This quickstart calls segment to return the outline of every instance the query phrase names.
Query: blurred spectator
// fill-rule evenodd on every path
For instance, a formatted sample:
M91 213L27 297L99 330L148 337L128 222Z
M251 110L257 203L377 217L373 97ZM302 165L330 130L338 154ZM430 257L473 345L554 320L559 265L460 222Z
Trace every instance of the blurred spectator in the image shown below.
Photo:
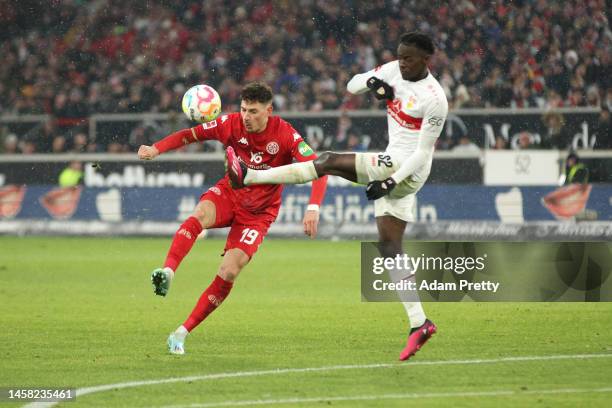
M543 115L542 119L547 129L547 133L544 137L540 147L547 148L554 148L562 150L566 150L570 147L572 135L568 134L564 127L565 123L563 116L559 112L550 111Z
M532 135L528 132L524 131L519 133L517 140L517 148L522 150L527 149L532 149L538 147L534 145Z
M73 187L78 185L82 182L83 174L83 167L81 161L73 161L60 173L59 180L59 187Z
M504 137L500 136L496 136L495 141L495 145L494 143L493 149L499 150L503 150L508 149L508 143L506 139Z
M57 136L53 139L51 152L54 153L62 153L66 151L66 140L64 136Z
M317 111L329 109L376 109L381 105L368 93L356 96L346 94L345 85L352 75L394 59L397 39L402 32L420 28L433 36L439 51L431 61L431 72L439 78L452 108L511 107L547 107L612 105L611 73L612 37L609 20L609 2L570 0L563 2L530 1L502 2L458 0L436 3L436 12L432 14L429 2L342 0L332 3L323 1L277 2L202 0L129 2L102 0L91 2L55 2L52 7L21 7L4 17L0 38L3 63L0 67L0 113L44 113L56 116L56 132L66 137L64 150L69 149L127 151L134 142L127 140L132 128L121 130L123 140L99 133L96 145L80 146L69 131L95 113L178 112L183 91L194 83L209 83L220 92L225 112L238 110L240 85L248 80L260 78L274 85L276 111ZM54 137L35 141L35 151L52 151ZM458 10L468 17L458 18ZM134 140L145 136L134 133Z
M566 159L564 185L572 184L574 183L587 184L589 179L589 169L582 162L579 157L576 153L571 152Z
M596 143L595 147L599 149L612 149L612 126L611 121L610 112L609 108L604 104L601 109L600 114L598 120L597 127L592 131L596 136Z
M77 123L93 112L176 111L184 87L203 82L218 88L225 107L237 106L238 95L228 81L240 84L253 79L263 79L273 84L277 96L276 107L283 110L336 109L348 100L353 108L370 108L378 106L370 95L345 100L345 82L353 73L366 71L394 58L397 38L401 32L417 28L432 33L440 50L432 61L432 72L439 77L453 107L478 106L506 107L540 106L550 91L555 91L566 106L593 106L608 95L612 41L607 13L607 2L571 0L566 2L484 2L473 0L451 0L439 4L433 16L428 2L372 2L367 0L341 1L333 4L322 1L303 1L297 8L290 2L260 3L235 0L185 1L180 3L152 0L144 6L109 0L100 0L85 7L79 2L59 2L53 7L25 8L7 16L0 46L4 62L0 72L0 112L56 113L61 127ZM471 10L479 16L457 22L455 10Z
M72 142L71 151L77 153L82 153L87 151L88 142L88 138L87 134L82 132L79 132L75 134L75 135Z
M451 149L455 152L471 152L480 153L480 148L473 142L471 140L467 135L462 135L459 139L458 143Z
M28 134L27 138L35 143L36 147L36 151L41 152L51 152L53 147L54 139L58 136L56 127L55 122L52 118L43 123L37 128L34 129L33 133Z
M16 135L12 133L9 133L3 140L3 153L8 154L16 154L20 152L19 150L18 143L18 139Z

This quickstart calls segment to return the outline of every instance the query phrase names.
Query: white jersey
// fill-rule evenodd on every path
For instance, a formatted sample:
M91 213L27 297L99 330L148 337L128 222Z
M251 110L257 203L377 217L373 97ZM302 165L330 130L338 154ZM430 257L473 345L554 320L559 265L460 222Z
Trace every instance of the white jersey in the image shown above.
M378 67L368 72L356 75L347 85L347 90L352 93L357 94L368 91L366 83L369 78L374 76L388 83L394 89L394 101L387 101L387 114L389 141L386 151L399 161L403 162L414 154L419 147L419 140L423 139L432 140L440 135L448 113L448 103L443 89L435 78L429 73L424 79L414 82L403 80L399 67L399 62L395 60ZM417 163L416 169L409 169L403 176L411 175L416 179L425 181L430 171L433 154L427 154L427 157Z

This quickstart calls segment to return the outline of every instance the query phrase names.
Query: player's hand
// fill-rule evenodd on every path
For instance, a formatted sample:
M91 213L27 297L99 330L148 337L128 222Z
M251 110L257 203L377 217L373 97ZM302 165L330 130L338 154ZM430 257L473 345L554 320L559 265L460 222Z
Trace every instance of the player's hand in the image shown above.
M372 76L367 80L366 84L369 89L373 92L375 97L379 100L387 99L388 100L394 100L394 93L393 89L389 84L382 80L376 77Z
M144 160L152 160L160 154L157 148L154 146L141 145L138 151L138 155L139 159Z
M305 235L309 236L312 240L316 237L318 224L319 220L319 210L307 210L304 216L303 223L304 231Z
M372 181L367 184L366 191L366 195L369 200L376 200L386 195L389 195L394 188L395 188L397 183L395 181L392 177L390 177L384 180L378 180Z

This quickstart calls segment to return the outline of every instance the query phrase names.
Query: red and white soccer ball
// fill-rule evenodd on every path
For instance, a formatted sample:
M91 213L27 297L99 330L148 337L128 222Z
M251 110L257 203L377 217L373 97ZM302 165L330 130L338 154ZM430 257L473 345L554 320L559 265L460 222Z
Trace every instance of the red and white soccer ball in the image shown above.
M207 85L197 85L190 88L184 95L182 101L182 109L185 114L190 120L202 123L211 121L217 118L221 111L221 100L219 95L215 89Z

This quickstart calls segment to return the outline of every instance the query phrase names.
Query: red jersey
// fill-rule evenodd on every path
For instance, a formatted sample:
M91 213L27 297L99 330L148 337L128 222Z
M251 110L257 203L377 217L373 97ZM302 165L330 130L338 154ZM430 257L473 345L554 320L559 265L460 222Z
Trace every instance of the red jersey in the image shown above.
M294 128L287 122L276 116L269 117L265 130L259 133L251 133L247 132L241 119L240 113L232 113L223 115L213 121L202 124L190 129L185 129L175 133L154 144L160 153L180 147L186 144L208 140L218 140L226 146L232 146L240 159L250 168L259 170L291 164L293 160L304 161L314 160L317 156ZM282 185L253 185L234 191L236 202L253 214L268 214L276 218L281 202ZM326 176L313 182L310 203L320 205L326 189ZM222 179L229 184L229 179L227 175Z

